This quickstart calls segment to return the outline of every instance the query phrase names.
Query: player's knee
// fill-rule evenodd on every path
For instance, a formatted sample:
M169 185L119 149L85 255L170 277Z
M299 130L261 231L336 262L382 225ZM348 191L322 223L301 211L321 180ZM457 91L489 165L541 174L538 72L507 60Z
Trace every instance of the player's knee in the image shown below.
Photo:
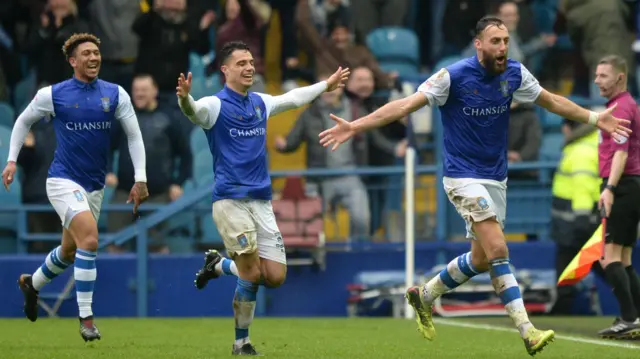
M236 256L234 259L239 275L239 277L252 283L260 283L262 276L260 265L260 260L256 253L251 253L249 254L244 254Z
M477 271L482 273L488 271L489 269L489 261L487 257L484 252L473 252L472 250L471 258L471 262L473 266Z
M508 248L505 242L503 240L502 242L496 241L496 243L493 243L486 248L485 250L488 261L499 258L508 258L509 256Z
M262 276L258 266L249 269L245 268L245 270L240 270L240 268L238 268L239 276L241 278L252 283L260 283L262 279Z
M93 251L93 252L97 251L98 247L98 239L97 235L91 234L89 234L85 236L77 239L77 247L84 250L89 251Z
M473 230L478 241L479 241L487 259L490 261L497 258L508 258L509 254L508 249L500 223L495 218L493 218L473 223Z
M262 282L265 287L272 288L276 288L282 285L285 281L287 268L285 264L280 263L266 259L262 261Z
M270 288L276 288L280 286L285 283L286 277L286 273L282 272L278 273L273 273L263 277L263 283L265 287Z
M98 247L98 230L97 225L92 213L89 211L84 211L75 215L71 222L68 230L77 248L88 251L97 251Z
M67 263L73 263L75 260L76 250L74 249L61 247L60 254L61 254L61 258L60 259Z

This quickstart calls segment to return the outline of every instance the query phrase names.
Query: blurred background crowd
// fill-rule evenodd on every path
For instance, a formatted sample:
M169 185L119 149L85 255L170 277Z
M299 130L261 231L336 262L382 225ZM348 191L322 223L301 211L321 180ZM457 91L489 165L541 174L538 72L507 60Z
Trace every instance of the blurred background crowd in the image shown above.
M176 77L182 72L193 71L195 99L216 93L224 83L215 55L225 42L238 39L250 45L255 60L257 76L253 91L278 94L325 78L340 66L352 68L345 90L324 94L306 108L284 114L269 122L267 143L272 170L319 168L343 170L354 167L401 165L407 146L407 125L421 137L421 163L434 163L430 110L356 138L339 152L329 153L317 143L317 134L330 125L329 112L350 120L368 114L389 100L415 91L416 85L440 68L464 56L474 55L473 32L478 18L491 13L503 19L510 33L509 57L524 63L546 88L560 94L598 99L597 89L591 84L598 59L612 53L623 55L630 65L630 90L637 97L636 57L640 47L636 41L639 14L637 1L609 0L140 0L3 0L0 9L0 136L5 151L13 121L28 104L38 88L67 79L73 74L61 51L62 44L73 32L91 32L101 39L102 62L99 78L122 85L132 95L146 147L150 202L160 204L175 201L191 189L212 183L211 160L203 133L180 114L175 98ZM393 240L402 221L392 210L402 208L401 195L391 196L389 185L403 180L397 176L362 176L345 174L340 176L278 179L273 182L279 197L300 196L321 198L329 238L359 237L374 241ZM561 120L528 105L514 104L510 115L509 161L522 162L559 159L562 140ZM33 204L48 204L44 181L57 144L51 122L45 119L32 128L20 156L20 185L1 200ZM125 203L134 178L125 138L117 126L113 131L113 157L109 170L105 203ZM204 214L200 222L195 216L180 225L157 231L153 251L166 252L178 251L166 237L197 224L203 243L216 236L209 214ZM28 232L58 232L61 226L55 212L29 213ZM132 222L131 213L104 211L99 225L104 232L115 232ZM435 196L431 187L417 204L418 211L427 214L421 226L431 226ZM536 180L535 172L510 173L510 179ZM53 243L30 243L30 251L47 251ZM433 183L433 176L426 176L419 181ZM111 246L113 252L132 248Z

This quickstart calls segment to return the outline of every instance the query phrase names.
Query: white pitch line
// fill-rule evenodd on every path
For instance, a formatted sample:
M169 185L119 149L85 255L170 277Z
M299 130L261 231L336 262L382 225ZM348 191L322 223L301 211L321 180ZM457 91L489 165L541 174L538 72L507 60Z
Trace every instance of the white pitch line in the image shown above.
M640 346L632 344L605 340L592 339L556 334L554 338L576 342L604 346L640 350ZM445 319L434 319L435 323L451 326L479 329L508 332L519 332L515 329L486 324L480 324L454 321Z

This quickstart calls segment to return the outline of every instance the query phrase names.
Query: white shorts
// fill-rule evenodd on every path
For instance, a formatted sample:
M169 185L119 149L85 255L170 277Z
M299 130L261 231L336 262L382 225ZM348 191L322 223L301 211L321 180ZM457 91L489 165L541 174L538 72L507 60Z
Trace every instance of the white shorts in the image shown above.
M95 191L88 193L79 185L71 180L59 178L48 178L46 182L46 191L50 202L59 216L64 227L68 229L72 219L77 214L86 211L90 211L97 223L99 217L104 194L104 189Z
M223 240L225 246L231 257L242 254L258 251L259 257L281 263L286 265L286 254L282 236L277 225L271 202L266 200L223 199L213 203L212 208L213 219Z
M450 201L466 222L467 238L475 238L472 228L472 223L486 220L494 217L504 230L504 222L506 218L506 198L507 180L499 181L484 179L462 178L453 178L443 177L444 188Z

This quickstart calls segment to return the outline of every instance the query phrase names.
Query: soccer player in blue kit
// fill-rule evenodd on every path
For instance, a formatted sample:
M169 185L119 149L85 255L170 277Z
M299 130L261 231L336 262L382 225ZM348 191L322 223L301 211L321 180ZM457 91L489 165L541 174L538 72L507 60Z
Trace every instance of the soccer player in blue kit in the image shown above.
M110 149L110 131L113 121L118 120L127 134L129 149L135 171L135 181L128 202L134 201L134 212L147 197L145 148L137 119L129 96L121 86L97 79L101 63L100 42L94 35L82 33L72 35L64 44L63 51L75 73L71 79L40 89L28 106L17 119L12 132L7 165L2 174L3 183L7 191L15 176L17 158L31 126L42 118L49 117L53 120L58 145L47 175L46 189L49 200L59 216L63 226L62 243L48 254L43 264L32 275L22 274L18 282L24 296L24 313L29 320L36 321L38 316L38 294L42 287L73 265L77 300L79 308L80 333L85 342L100 339L101 335L94 323L92 308L93 292L97 274L95 261L98 247L98 229L97 224L104 193L107 159Z
M185 115L204 130L212 154L215 180L212 198L212 215L231 259L224 258L216 251L207 252L204 266L196 275L195 285L199 289L204 288L208 281L224 274L238 276L233 305L235 324L235 342L232 349L232 355L258 355L249 338L249 327L253 319L259 285L271 288L279 287L286 278L286 257L284 243L276 222L271 203L272 191L267 159L266 142L267 119L281 112L300 107L312 101L324 92L343 87L349 75L349 70L340 68L328 79L312 85L296 89L279 96L274 96L248 91L253 83L254 61L248 46L241 42L228 42L223 47L218 55L225 80L225 87L216 94L195 101L189 93L191 88L191 74L179 74L177 90L178 103Z
M477 22L474 44L477 50L476 56L461 60L439 71L420 86L415 94L389 103L367 116L350 123L331 114L337 125L320 134L320 143L334 149L349 138L360 132L387 124L403 117L427 105L440 107L444 136L444 187L449 199L466 223L467 237L472 238L471 251L454 259L436 276L424 285L408 288L406 298L417 314L418 329L426 339L433 340L436 334L432 317L432 306L435 299L459 286L474 276L489 270L495 290L520 333L529 354L535 355L554 339L554 330L537 330L529 320L516 279L511 270L508 250L503 232L506 211L507 145L509 111L512 100L521 103L534 103L565 118L594 125L618 138L628 137L630 131L625 126L630 122L613 117L611 108L599 114L584 109L567 99L546 91L522 64L507 58L509 35L503 21L494 17L485 17Z

